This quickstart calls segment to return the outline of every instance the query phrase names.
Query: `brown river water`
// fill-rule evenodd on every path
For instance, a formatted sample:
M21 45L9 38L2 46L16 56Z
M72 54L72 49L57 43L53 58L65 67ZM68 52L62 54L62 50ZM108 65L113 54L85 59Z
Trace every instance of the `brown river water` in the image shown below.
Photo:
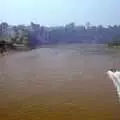
M118 101L117 93L111 80L109 80L105 72L110 68L116 67L120 68L120 50L110 49L103 45L84 45L74 44L72 45L59 45L43 47L39 49L27 52L23 52L19 53L9 54L0 58L0 120L120 120L120 104Z

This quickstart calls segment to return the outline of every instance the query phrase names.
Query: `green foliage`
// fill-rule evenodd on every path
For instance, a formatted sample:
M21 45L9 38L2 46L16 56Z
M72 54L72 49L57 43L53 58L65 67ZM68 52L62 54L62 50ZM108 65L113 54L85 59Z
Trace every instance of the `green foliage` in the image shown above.
M120 46L120 35L118 35L114 37L111 42L108 43L108 46Z

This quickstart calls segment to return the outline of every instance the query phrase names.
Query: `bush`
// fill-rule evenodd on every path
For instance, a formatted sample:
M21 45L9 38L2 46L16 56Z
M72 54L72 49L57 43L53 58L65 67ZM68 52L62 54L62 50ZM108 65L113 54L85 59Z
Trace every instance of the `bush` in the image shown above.
M116 36L112 39L112 41L108 43L108 46L120 46L120 35Z

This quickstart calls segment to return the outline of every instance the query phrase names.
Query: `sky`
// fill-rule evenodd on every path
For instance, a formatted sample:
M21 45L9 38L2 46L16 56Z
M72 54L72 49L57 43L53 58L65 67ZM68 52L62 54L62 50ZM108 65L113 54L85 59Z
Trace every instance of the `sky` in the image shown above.
M100 24L105 26L108 25L120 24L120 0L0 0L0 22L7 22L12 25L21 24L30 24L31 21L38 23L42 25L51 26L58 26L67 24L71 22L75 22L78 25L85 25L87 21L88 22L89 22L93 25L100 25Z

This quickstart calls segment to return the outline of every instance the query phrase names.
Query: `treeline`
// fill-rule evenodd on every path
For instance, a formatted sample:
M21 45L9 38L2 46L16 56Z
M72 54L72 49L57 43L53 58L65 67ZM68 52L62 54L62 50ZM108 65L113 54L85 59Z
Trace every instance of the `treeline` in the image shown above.
M50 27L42 26L38 24L36 24L32 22L31 23L29 26L22 25L12 26L5 22L4 22L0 24L0 40L5 40L9 42L14 42L20 44L24 44L27 46L35 47L44 44L50 44L69 43L77 43L86 44L84 43L91 44L104 44L111 43L116 36L119 36L120 36L120 26L116 25L112 26L104 27L102 25L96 26L90 25L90 23L88 23L84 26L79 26L74 24L76 23L71 23L64 26ZM117 42L119 41L119 37L117 38Z

